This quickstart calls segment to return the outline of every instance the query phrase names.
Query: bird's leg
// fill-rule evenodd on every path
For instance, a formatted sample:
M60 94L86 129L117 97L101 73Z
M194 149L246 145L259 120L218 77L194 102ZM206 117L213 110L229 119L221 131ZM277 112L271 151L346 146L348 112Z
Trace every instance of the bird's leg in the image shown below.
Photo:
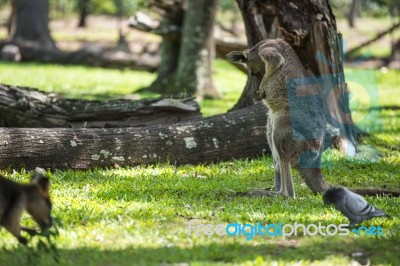
M349 231L350 230L356 227L358 225L355 223L350 223L348 227L349 227Z

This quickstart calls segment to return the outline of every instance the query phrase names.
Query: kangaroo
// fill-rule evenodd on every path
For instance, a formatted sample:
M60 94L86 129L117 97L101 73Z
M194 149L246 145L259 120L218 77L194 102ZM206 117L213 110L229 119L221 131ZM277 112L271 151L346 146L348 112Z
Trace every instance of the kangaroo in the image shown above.
M268 108L267 133L267 138L272 154L274 162L274 185L275 191L258 191L255 195L271 195L280 194L286 197L296 198L291 173L291 168L295 168L313 193L322 193L330 187L325 181L321 172L320 163L325 134L326 120L317 86L312 77L308 77L304 67L290 45L281 39L263 40L252 48L242 51L235 51L228 54L227 58L230 62L245 64L251 75L256 76L260 82L259 92Z
M258 190L250 194L254 196L267 196L280 195L296 198L291 173L292 168L296 169L306 184L314 194L324 192L332 186L324 180L321 170L321 158L326 128L326 119L317 85L313 76L309 76L292 47L282 39L268 39L260 42L250 49L231 52L226 56L228 60L234 63L244 64L252 76L256 76L260 82L259 93L268 108L267 133L267 140L271 150L274 162L274 191ZM400 198L400 192L376 188L366 189L349 189L353 192L365 196L389 195Z
M21 244L27 244L27 239L21 236L21 231L24 231L31 235L34 235L38 233L35 229L21 227L20 222L21 216L24 210L26 210L40 226L41 230L45 230L52 225L51 211L52 207L49 195L49 187L50 183L48 178L44 177L41 174L37 173L31 178L30 184L20 184L0 176L0 225L2 226L17 238Z

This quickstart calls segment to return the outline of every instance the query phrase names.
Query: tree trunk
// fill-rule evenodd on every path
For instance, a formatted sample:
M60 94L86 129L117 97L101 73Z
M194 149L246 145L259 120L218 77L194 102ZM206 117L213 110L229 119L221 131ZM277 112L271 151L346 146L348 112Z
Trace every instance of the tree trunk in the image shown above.
M79 7L80 11L79 18L78 27L82 28L85 27L86 27L86 23L87 17L89 13L89 4L90 0L80 0L79 3Z
M244 20L248 42L250 48L263 39L282 38L292 46L304 66L309 73L321 77L325 83L321 95L331 95L324 99L324 107L330 115L328 122L341 133L335 136L332 142L336 144L342 151L346 151L350 154L354 154L357 146L355 129L349 110L348 93L343 73L342 40L341 36L337 31L335 18L328 1L299 0L287 1L283 0L271 1L265 1L257 0L253 1L237 0L240 9ZM238 103L234 106L233 111L242 108L260 99L257 90L260 80L253 79L248 81Z
M130 26L139 30L153 33L161 35L163 39L161 46L161 60L157 78L150 87L145 89L151 91L169 95L184 93L201 97L208 97L213 98L220 97L212 81L212 61L215 56L215 46L213 38L213 29L216 11L216 0L209 1L201 0L186 1L180 0L164 1L166 0L156 0L150 2L150 8L159 13L164 19L160 22L154 19L149 16L139 12L130 19Z
M33 89L9 86L5 85L0 85L0 126L11 127L82 127L89 128L120 127L140 127L164 124L168 124L191 120L201 117L198 104L192 99L162 99L164 98L136 100L137 101L128 100L93 101L64 99L56 94L49 94Z
M169 83L170 79L175 72L178 64L179 50L180 50L181 32L183 21L183 16L184 12L183 7L178 10L179 4L178 7L165 13L161 13L163 20L161 22L154 18L141 12L139 12L130 18L129 26L137 30L149 33L160 35L162 39L160 54L161 54L161 61L156 81L152 84L148 90L161 93L165 93L165 88ZM246 43L235 38L226 37L222 37L214 34L215 50L217 57L225 59L227 53L237 50L243 50L247 47ZM239 70L247 73L247 70L243 66L236 64L232 65L239 69Z
M78 129L68 128L41 129L35 128L0 128L0 168L20 169L21 168L32 169L36 167L63 169L87 169L97 167L128 166L164 162L168 162L176 164L187 164L208 163L239 158L250 158L258 156L269 151L266 138L266 107L260 103L243 109L225 114L183 123L161 125L141 128Z
M153 92L159 93L163 95L167 94L167 87L171 82L172 77L176 71L178 63L179 52L180 46L180 42L178 41L166 39L164 38L161 44L160 49L160 55L161 57L160 64L157 70L157 78L150 86L147 90Z
M355 24L355 20L357 13L358 4L358 0L352 0L351 3L348 16L348 20L349 26L350 28L354 28Z
M167 94L166 90L168 85L173 81L171 79L175 73L178 66L178 62L179 52L181 47L180 42L180 38L175 35L177 31L182 29L185 12L183 2L178 0L179 1L171 2L153 1L150 5L151 8L157 8L164 11L163 15L163 19L160 23L157 21L153 21L153 25L155 24L163 30L160 30L165 33L169 29L172 34L166 34L160 35L163 37L160 48L160 64L157 71L157 79L152 83L148 89L150 91L162 94ZM146 17L147 22L151 17Z
M38 50L52 50L56 49L55 44L51 37L48 25L49 21L49 0L15 0L15 12L12 23L11 28L10 40L14 43L21 47L27 47Z
M7 32L10 37L11 33L12 23L14 19L16 10L16 8L15 4L16 0L11 0L11 12L8 18L6 23L7 31Z
M213 29L216 12L217 0L205 1L207 0L194 0L188 2L188 8L185 13L184 23L182 31L181 44L177 70L174 76L173 82L168 86L167 93L186 93L196 95L200 97L209 97L214 98L219 96L212 81L211 72L211 63L214 54L213 37Z

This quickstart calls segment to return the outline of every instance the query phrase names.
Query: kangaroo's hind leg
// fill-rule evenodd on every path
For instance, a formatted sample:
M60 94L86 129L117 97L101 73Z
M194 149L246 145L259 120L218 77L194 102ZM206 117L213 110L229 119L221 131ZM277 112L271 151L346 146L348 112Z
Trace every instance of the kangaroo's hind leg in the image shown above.
M325 180L323 176L320 168L305 168L297 167L297 172L298 170L299 174L314 194L320 193L324 193L330 186Z
M291 173L291 168L290 163L282 161L280 163L281 185L280 189L278 193L283 195L285 197L290 197L295 198L295 195L293 181Z
M290 197L295 198L295 194L292 175L291 174L291 163L296 153L296 144L291 138L291 129L290 118L287 116L278 117L275 121L274 128L272 136L272 141L274 145L277 155L275 157L279 165L280 173L280 182L281 186L279 190L279 194L281 194L285 197Z
M330 186L325 180L322 174L321 170L321 166L322 142L315 141L310 143L312 144L314 149L307 150L304 148L302 153L299 154L298 161L297 170L299 174L304 181L314 194L318 193L322 193L326 191Z
M274 161L274 188L276 192L280 191L281 187L281 172L279 163Z
M280 194L279 192L281 189L281 178L279 160L279 156L276 148L272 138L272 127L273 129L271 122L270 117L268 117L267 126L267 139L269 146L270 147L274 163L274 190L272 191L267 189L263 189L251 190L249 193L250 196L275 196Z
M280 191L281 185L281 176L280 171L281 173L279 162L279 156L272 137L273 132L272 131L273 127L270 118L268 118L267 127L267 138L269 146L271 150L271 153L273 158L274 166L274 188L276 192Z

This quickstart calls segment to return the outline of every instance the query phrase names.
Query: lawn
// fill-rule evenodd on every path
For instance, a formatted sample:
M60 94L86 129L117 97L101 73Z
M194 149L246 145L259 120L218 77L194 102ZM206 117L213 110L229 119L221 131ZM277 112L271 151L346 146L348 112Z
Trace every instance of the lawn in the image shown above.
M0 83L37 88L47 92L55 92L69 98L104 99L108 99L122 97L128 94L134 94L138 89L149 86L156 76L154 74L142 71L138 71L107 69L91 67L75 66L48 65L33 63L25 63L21 64L0 62ZM239 97L247 78L245 74L238 71L231 65L222 60L216 60L214 63L214 79L215 85L220 91L224 98L217 100L205 100L201 102L202 112L207 116L214 114L225 112L232 107ZM156 97L157 95L153 93L141 93L135 95L138 97Z
M176 166L165 164L121 168L99 169L88 171L56 171L49 173L52 182L51 193L54 206L53 213L59 234L55 241L57 251L49 251L36 246L35 237L28 248L19 246L14 238L4 229L0 229L0 265L166 265L170 264L191 265L348 265L353 260L370 261L372 265L400 265L400 199L385 196L368 198L371 203L387 212L391 217L385 219L381 218L362 223L366 226L382 226L383 236L376 237L363 235L335 236L312 236L268 237L256 236L248 241L245 236L225 236L197 234L188 230L189 222L193 225L205 224L254 223L270 224L287 223L320 224L325 225L347 223L346 219L331 207L323 205L321 195L313 195L294 171L297 199L267 198L254 198L238 196L234 193L251 189L271 186L273 177L272 159L267 156L262 158L232 161L209 165L196 165ZM363 140L363 148L380 152L380 158L369 159L362 156L350 159L334 150L326 150L323 157L325 177L330 183L352 187L383 187L400 191L400 104L399 71L391 70L387 72L375 71L379 100L374 96L374 103L367 102L365 94L355 95L352 102L353 113L361 122L368 113L369 106L380 106L379 117L367 121L364 126L371 134ZM67 97L85 97L91 99L103 99L119 97L125 94L134 93L137 89L149 85L155 76L144 72L124 71L82 67L29 64L10 64L0 63L0 83L38 87L46 91L58 92ZM204 100L201 104L204 115L209 115L224 112L235 103L246 80L245 76L223 61L215 61L215 83L224 95L220 100ZM4 176L26 183L31 172L9 170L0 171ZM32 220L26 214L22 222L32 226ZM59 262L54 261L54 254L59 254ZM371 126L379 121L380 127ZM349 86L354 90L357 84Z

